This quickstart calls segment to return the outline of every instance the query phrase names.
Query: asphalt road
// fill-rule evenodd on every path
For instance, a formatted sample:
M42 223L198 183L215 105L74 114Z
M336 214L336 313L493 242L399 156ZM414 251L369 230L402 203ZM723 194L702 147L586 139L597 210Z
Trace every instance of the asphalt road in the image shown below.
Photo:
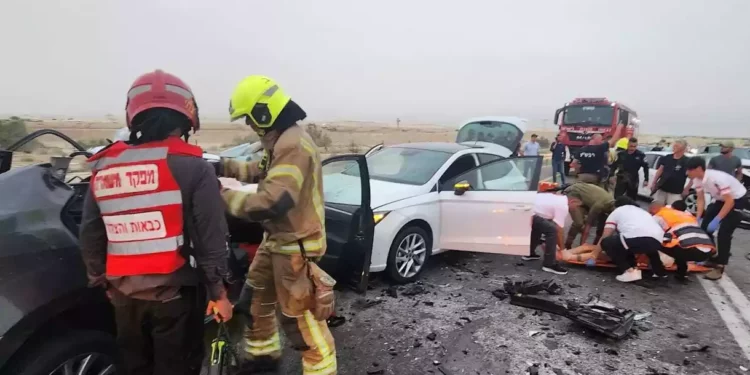
M750 365L750 276L750 261L745 259L750 243L748 231L737 230L726 278L718 282L706 281L696 274L689 285L671 283L664 287L651 288L618 283L612 271L573 266L565 277L541 272L541 262L522 262L518 257L453 252L432 257L422 276L422 285L427 293L413 296L403 295L409 287L393 287L380 277L374 277L366 296L347 291L338 292L338 313L348 319L344 325L332 329L336 340L339 374L525 374L530 366L537 364L538 374L629 374L704 374L708 375L745 374ZM639 312L648 312L653 315L641 321L632 336L619 342L604 338L586 330L566 319L514 306L493 296L492 291L501 288L506 280L553 279L564 287L564 294L557 298L585 300L591 295L599 295L602 300ZM286 349L280 374L301 374L299 354ZM704 351L687 351L691 344L698 348L707 347ZM548 167L543 177L550 176Z

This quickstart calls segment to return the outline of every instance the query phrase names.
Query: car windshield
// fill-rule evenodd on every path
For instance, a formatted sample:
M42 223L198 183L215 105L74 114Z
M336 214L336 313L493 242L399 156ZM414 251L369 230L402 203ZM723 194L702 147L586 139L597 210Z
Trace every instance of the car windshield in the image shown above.
M438 151L401 147L386 147L368 157L367 162L370 179L412 185L422 185L428 182L438 170L452 155L451 153ZM359 176L359 168L350 168L342 172L342 174L353 176Z
M241 144L237 146L235 146L223 151L219 154L222 157L231 158L235 158L244 155L247 150L250 146L250 143L244 143L246 144Z
M507 122L489 121L482 121L480 122L473 122L463 125L458 133L456 141L458 143L479 141L480 142L488 142L497 144L505 147L512 152L514 151L523 134L516 125Z
M614 108L611 106L570 106L565 109L563 124L568 125L608 126L611 126L613 122Z
M750 148L738 148L734 149L733 154L734 155L741 159L750 159Z

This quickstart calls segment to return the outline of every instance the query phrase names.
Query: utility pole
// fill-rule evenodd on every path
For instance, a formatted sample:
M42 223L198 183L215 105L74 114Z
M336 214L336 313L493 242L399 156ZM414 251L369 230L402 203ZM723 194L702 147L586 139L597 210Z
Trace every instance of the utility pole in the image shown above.
M396 121L397 125L397 129L400 129L400 122L401 122L400 118L397 118Z

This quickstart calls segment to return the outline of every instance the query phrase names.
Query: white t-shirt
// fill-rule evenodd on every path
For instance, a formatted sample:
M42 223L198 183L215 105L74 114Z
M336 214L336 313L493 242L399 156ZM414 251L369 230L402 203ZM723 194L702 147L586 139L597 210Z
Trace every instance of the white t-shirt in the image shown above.
M744 197L747 191L743 184L733 176L722 171L711 169L707 169L702 180L698 179L693 179L693 186L697 192L701 193L705 191L711 195L713 199L721 200L722 195L729 193L736 199Z
M605 228L616 229L625 239L643 237L650 237L662 242L664 237L664 231L661 225L646 211L638 207L630 205L626 205L617 208L612 212L606 220Z
M552 193L538 193L536 196L533 210L535 215L539 216L546 219L551 220L561 227L565 227L565 221L569 212L568 199L566 196Z

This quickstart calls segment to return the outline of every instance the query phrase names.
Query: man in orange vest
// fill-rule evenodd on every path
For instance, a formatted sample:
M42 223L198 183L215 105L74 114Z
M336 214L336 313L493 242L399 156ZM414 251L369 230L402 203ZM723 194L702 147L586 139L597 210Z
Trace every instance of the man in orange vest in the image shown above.
M203 354L203 328L206 290L210 301L208 308L225 321L232 318L232 306L227 297L222 279L228 274L225 213L214 168L202 158L202 149L186 142L190 132L199 129L198 107L190 87L176 76L158 70L138 77L128 92L126 119L130 134L129 141L113 143L90 158L88 163L92 171L90 191L85 200L80 235L81 251L92 287L105 287L114 307L118 339L127 375L199 375ZM194 258L197 268L191 266L190 258Z
M700 262L708 260L715 247L714 243L705 231L699 226L696 218L691 214L680 209L685 204L681 201L675 201L672 207L667 207L659 202L652 203L649 207L649 211L665 231L665 239L662 245L662 252L674 258L677 266L676 278L682 282L688 281L687 277L688 261Z

